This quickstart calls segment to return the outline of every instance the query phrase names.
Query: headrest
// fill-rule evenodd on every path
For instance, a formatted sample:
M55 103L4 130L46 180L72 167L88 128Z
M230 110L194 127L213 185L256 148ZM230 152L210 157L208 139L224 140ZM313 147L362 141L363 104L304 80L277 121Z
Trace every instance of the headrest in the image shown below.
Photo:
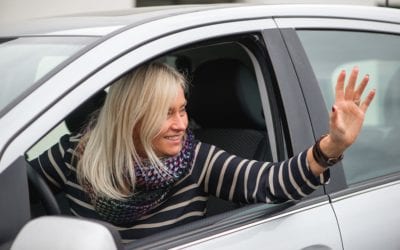
M205 62L198 66L193 74L193 79L190 91L188 110L192 119L203 128L242 128L265 129L265 124L259 91L257 81L253 72L249 69L240 61L236 59L218 59Z
M91 97L83 103L81 105L65 118L66 125L70 132L78 133L82 131L90 120L92 115L103 106L107 93L104 90L97 93Z

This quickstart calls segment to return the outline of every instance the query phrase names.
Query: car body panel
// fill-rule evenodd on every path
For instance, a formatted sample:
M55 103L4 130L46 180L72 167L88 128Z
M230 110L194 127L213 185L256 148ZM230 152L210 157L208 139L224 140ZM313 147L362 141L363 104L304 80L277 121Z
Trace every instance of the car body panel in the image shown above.
M334 215L329 202L323 202L309 207L305 207L296 211L282 214L241 227L207 238L174 248L172 249L264 249L268 248L279 249L342 249L340 234L336 222ZM310 218L318 218L318 220L310 221Z
M400 214L397 209L400 205L400 180L397 181L345 195L332 200L332 205L336 214L342 235L344 248L349 249L400 249L399 235L400 229Z

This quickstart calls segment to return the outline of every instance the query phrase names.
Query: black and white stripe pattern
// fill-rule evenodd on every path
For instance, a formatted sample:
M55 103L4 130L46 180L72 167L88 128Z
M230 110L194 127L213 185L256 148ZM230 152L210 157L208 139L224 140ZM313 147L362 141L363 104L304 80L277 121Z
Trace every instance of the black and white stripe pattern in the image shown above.
M135 224L128 227L115 227L120 233L125 242L139 238L202 218L206 211L206 204L209 194L235 202L247 203L266 202L279 202L289 200L297 200L309 194L329 179L329 170L316 179L310 170L306 158L306 151L285 161L277 163L261 162L241 158L230 154L212 145L198 142L196 146L194 160L189 173L175 184L166 201L161 204L148 214L141 217ZM31 165L40 173L55 190L63 190L69 202L71 212L74 216L101 219L95 212L88 196L83 189L77 182L75 162L73 160L74 149L79 141L79 136L64 135L59 143L48 150L35 159L31 161Z

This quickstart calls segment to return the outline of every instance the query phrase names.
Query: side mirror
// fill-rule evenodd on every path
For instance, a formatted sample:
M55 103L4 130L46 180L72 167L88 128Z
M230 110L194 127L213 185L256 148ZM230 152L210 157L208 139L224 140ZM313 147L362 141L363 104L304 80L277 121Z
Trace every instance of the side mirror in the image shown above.
M18 234L11 247L12 250L29 249L63 249L67 250L82 249L114 250L123 249L122 243L118 232L106 223L90 220L72 217L58 216L42 216L27 223Z

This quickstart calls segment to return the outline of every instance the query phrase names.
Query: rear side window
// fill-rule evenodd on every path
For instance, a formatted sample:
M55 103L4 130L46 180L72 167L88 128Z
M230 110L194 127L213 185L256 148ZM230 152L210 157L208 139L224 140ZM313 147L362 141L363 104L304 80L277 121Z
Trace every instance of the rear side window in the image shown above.
M348 184L352 184L376 177L400 171L400 165L398 156L400 152L400 53L398 47L400 43L400 36L388 34L346 31L311 31L301 30L298 34L308 56L320 86L328 109L330 108L334 100L334 88L337 76L343 68L348 72L356 65L360 67L360 75L369 74L370 78L369 89L376 88L377 94L367 113L364 127L356 143L347 151L343 162L345 174Z

